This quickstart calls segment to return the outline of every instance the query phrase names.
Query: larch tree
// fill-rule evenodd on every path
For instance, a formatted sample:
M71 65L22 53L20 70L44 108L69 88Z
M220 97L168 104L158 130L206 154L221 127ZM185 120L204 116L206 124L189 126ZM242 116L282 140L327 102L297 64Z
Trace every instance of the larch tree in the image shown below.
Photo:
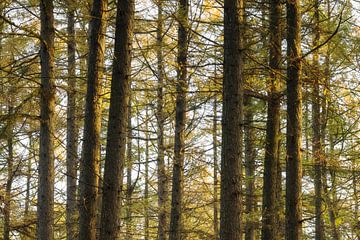
M243 145L242 141L243 135L243 95L244 83L243 79L244 63L244 45L243 41L244 27L244 0L225 0L224 5L224 68L222 126L222 145L221 168L221 195L220 230L220 239L225 240L238 240L242 239L242 231L243 227L241 222L242 212L242 150Z
M96 225L98 201L98 185L99 173L100 151L101 109L102 82L105 46L105 34L106 22L107 0L94 0L92 3L91 18L89 26L89 36L88 43L89 49L87 65L87 85L85 109L84 127L82 151L82 155L80 163L79 198L79 240L96 240Z
M67 94L68 98L67 103L67 147L66 163L67 175L66 173L67 181L67 191L66 214L67 240L72 240L76 239L77 235L77 169L78 153L77 155L78 147L78 131L76 111L76 91L77 93L76 84L76 72L75 74L76 62L75 55L76 51L75 30L75 4L69 0L68 4L67 15L67 33L68 37L67 42L68 66L67 64L68 78L68 85Z
M179 0L178 5L178 13L177 17L178 23L178 45L177 62L178 68L177 72L176 95L176 105L175 110L176 114L175 119L175 129L174 152L173 175L172 188L171 211L170 221L169 238L171 240L180 240L182 232L182 221L184 181L184 169L185 147L185 135L186 113L186 93L188 88L187 69L189 26L188 14L189 10L189 0Z
M37 238L40 240L52 240L54 237L54 157L54 144L55 102L55 89L54 66L54 40L55 34L53 8L54 10L53 0L44 0L40 2L40 17L41 23L40 38L40 54L41 76L40 99L40 129L39 174L38 201L38 215Z
M286 212L285 210L286 219L285 234L286 240L298 240L302 239L302 188L301 184L302 176L301 145L302 119L302 104L301 57L301 38L300 34L301 26L300 0L288 0L286 4L287 12L287 78L286 82L287 86L286 92L287 100L287 121L286 144Z
M280 87L281 65L282 56L281 51L282 32L281 27L281 20L282 4L280 0L270 0L270 18L269 31L270 35L269 40L269 56L270 78L268 98L266 130L265 151L263 186L262 235L262 240L273 239L279 239L279 226L278 219L279 202L277 193L279 184L277 182L278 176L279 154L280 126L280 110L281 96Z
M121 192L123 169L125 160L126 140L128 125L127 125L129 97L129 93L131 66L131 53L135 6L133 0L126 0L122 1L118 1L116 7L117 11L116 16L115 41L112 78L111 83L111 91L109 117L109 123L108 127L103 188L103 193L101 217L101 222L100 239L105 240L118 238L119 230L119 217L121 202Z

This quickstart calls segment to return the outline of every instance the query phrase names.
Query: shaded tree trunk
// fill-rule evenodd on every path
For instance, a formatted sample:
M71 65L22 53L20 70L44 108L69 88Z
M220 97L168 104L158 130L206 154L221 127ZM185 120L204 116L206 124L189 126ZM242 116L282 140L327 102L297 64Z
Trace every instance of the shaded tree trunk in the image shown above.
M255 158L256 156L254 143L255 139L255 132L253 126L252 126L254 118L253 109L253 105L251 97L246 96L244 98L244 102L245 112L244 117L245 149L245 183L246 187L245 208L245 212L248 217L245 228L245 240L255 240L255 222L254 216L256 208L255 183Z
M302 98L301 67L301 43L300 32L301 28L300 13L300 0L287 1L287 58L288 63L287 70L287 121L286 150L287 155L286 164L286 227L285 234L286 240L298 240L302 239L302 212L301 189L302 168L301 151L301 144Z
M158 216L158 240L167 240L167 227L168 225L167 216L168 188L168 179L166 173L165 159L164 151L165 153L164 136L164 125L165 119L163 110L164 104L163 88L164 84L164 71L163 48L163 29L164 25L163 12L162 8L163 6L163 1L159 0L158 3L157 35L157 75L158 73L157 98L156 114L157 122L157 146L158 150L157 161L158 192L158 205L159 209Z
M225 0L224 5L224 72L223 95L222 128L222 147L221 170L221 201L220 224L220 239L225 240L241 240L243 227L241 222L242 212L242 198L241 194L242 176L242 145L243 131L242 127L243 121L243 88L244 83L243 78L244 63L243 59L244 55L244 46L242 36L244 33L244 0Z
M55 109L55 90L54 67L54 39L55 35L53 9L54 9L52 0L42 0L40 4L41 34L40 56L41 72L40 105L40 134L39 171L38 208L37 212L38 216L37 237L40 240L52 240L54 237L54 167L54 129L55 117L54 113Z
M66 214L66 219L67 239L70 240L76 239L77 235L77 231L76 227L77 223L77 198L76 194L77 188L77 165L78 153L77 155L78 145L77 141L78 137L78 129L76 121L76 78L75 69L76 65L75 54L76 49L75 34L75 12L73 3L69 2L67 16L67 28L68 40L67 44L68 58L68 64L67 68L68 74L68 85L67 94L68 98L67 105L67 144L66 148L68 153L66 157L67 161L66 165L67 171L66 178L67 176L67 191Z
M319 79L321 75L319 64L319 51L314 51L313 56L314 73L313 75L314 81L312 97L312 126L313 134L312 145L312 149L314 160L314 167L315 177L314 175L315 195L315 240L322 240L325 238L324 231L322 208L322 170L323 166L322 159L322 155L321 135L320 131L321 127L320 112L320 102ZM319 7L320 3L319 0L315 0L314 11L315 24L314 29L314 37L313 46L315 47L319 45L320 39L320 18Z
M103 67L105 47L106 14L107 6L107 0L93 0L92 7L90 24L89 25L89 39L88 41L89 47L87 73L87 88L85 110L84 128L83 139L82 156L80 164L79 199L79 240L96 240L96 228L98 194L98 188L100 153L101 108L101 102Z
M115 44L111 90L109 118L109 123L107 135L107 140L104 175L101 221L100 239L105 240L118 238L119 230L119 216L121 204L121 192L123 173L123 169L125 161L126 139L128 128L128 119L127 121L128 111L130 82L131 64L131 51L133 30L134 14L134 0L117 1L116 27L115 32Z
M178 80L176 84L176 109L175 130L173 176L171 209L171 213L169 237L170 240L180 240L182 232L183 189L184 173L185 136L186 108L186 92L188 87L187 80L187 63L188 41L188 30L189 26L188 19L189 4L188 0L179 0L178 19L179 23L178 28L178 52L177 59L178 71L177 76Z
M214 180L213 201L213 215L214 221L213 225L214 229L214 238L215 240L219 240L219 201L218 196L219 190L218 175L219 171L218 154L218 150L217 131L217 127L218 123L217 118L217 104L218 104L217 100L217 96L214 96L213 115L214 115L213 124L213 128L212 132L213 136L213 152L214 170L213 174ZM216 73L215 76L216 78Z
M262 240L273 239L279 239L280 226L278 217L279 215L279 198L278 194L281 183L277 183L278 179L279 153L280 123L280 99L281 95L280 91L280 87L281 57L281 43L282 39L281 20L282 4L280 0L271 0L270 5L270 23L269 27L270 39L269 64L271 69L270 74L270 88L267 112L266 141L265 150L264 172L263 187L263 199L262 222Z

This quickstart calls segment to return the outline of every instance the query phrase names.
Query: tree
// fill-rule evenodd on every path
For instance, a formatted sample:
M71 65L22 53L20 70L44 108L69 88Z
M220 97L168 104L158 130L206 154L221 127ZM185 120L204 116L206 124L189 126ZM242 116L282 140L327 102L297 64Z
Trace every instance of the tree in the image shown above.
M54 10L53 0L45 0L40 2L40 18L41 22L40 39L41 78L40 97L40 135L39 168L38 207L38 215L37 238L40 240L52 240L54 237L54 133L55 93L54 62L54 40L55 34L53 8Z
M111 85L111 92L109 116L109 122L107 136L107 141L105 163L103 193L100 238L104 240L117 238L119 233L118 218L120 211L120 203L123 169L125 160L125 156L127 129L130 78L131 56L132 37L135 6L133 0L117 1L117 7L115 37L115 43L112 78Z
M105 32L106 22L107 0L94 0L92 4L91 18L89 26L89 47L87 71L87 86L85 112L82 154L80 165L79 198L79 240L96 240L96 226L98 194L98 188L100 153L101 106L101 96L102 92L101 88L103 71L103 66L105 47Z
M301 61L301 45L300 30L301 26L300 11L300 0L296 0L294 1L288 1L286 5L287 9L287 82L287 121L286 144L286 152L287 156L286 161L286 232L285 236L287 240L298 240L302 239L302 215L301 186L302 172L301 149L301 140L302 102Z
M221 201L220 224L220 239L227 240L238 239L242 239L242 226L241 222L242 208L242 198L241 194L242 176L242 143L243 131L242 127L243 121L243 84L244 86L243 76L244 64L243 57L244 46L242 36L244 33L244 1L240 0L233 1L229 0L225 0L224 5L224 65L223 100L222 123L222 147L221 170Z
M185 147L185 133L186 111L186 92L188 88L187 80L187 59L189 26L188 19L189 4L188 0L179 0L178 13L178 49L177 62L178 68L177 72L176 95L176 105L175 109L176 113L175 124L174 157L173 170L172 193L170 226L169 235L169 240L180 240L182 232L182 221L183 193L184 169Z

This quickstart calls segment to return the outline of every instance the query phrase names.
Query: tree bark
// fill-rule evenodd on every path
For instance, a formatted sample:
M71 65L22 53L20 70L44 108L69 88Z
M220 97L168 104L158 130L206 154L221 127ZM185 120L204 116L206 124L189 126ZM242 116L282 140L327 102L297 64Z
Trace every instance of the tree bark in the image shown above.
M67 105L67 147L66 145L67 153L66 157L67 161L66 165L67 171L66 177L67 179L67 191L66 214L66 220L67 240L75 240L77 236L77 198L76 194L77 188L77 173L78 145L77 141L78 137L78 129L76 121L76 76L75 69L76 65L75 54L76 49L75 34L75 10L72 2L68 2L67 23L67 28L68 40L67 44L68 58L68 64L67 68L68 72L68 85L67 94L68 98Z
M245 228L245 240L255 240L255 220L254 218L256 202L255 189L255 159L256 155L254 143L255 139L255 132L253 126L252 126L254 118L253 109L253 105L251 97L246 96L244 98L244 102L245 112L244 117L245 149L245 173L246 179L245 183L246 187L245 208L245 212L248 217Z
M179 0L178 19L178 48L177 63L178 67L176 89L177 93L176 98L176 109L175 130L173 176L172 192L171 213L169 237L170 240L180 240L182 232L183 189L184 173L185 136L186 108L186 93L188 86L187 81L187 63L188 41L188 30L189 26L188 19L189 4L188 0Z
M53 9L54 9L52 0L44 0L40 2L41 38L40 53L41 75L40 100L40 133L39 172L38 207L38 215L37 238L40 240L52 240L54 237L54 155L54 129L55 117L54 113L55 109L55 90L54 67L54 39L55 35Z
M286 164L286 240L298 240L302 239L302 216L301 185L302 171L301 148L301 143L302 99L301 65L301 43L300 32L301 28L300 13L300 0L289 0L286 5L287 7L287 59L288 63L287 70L287 123L286 146L287 159Z
M314 203L315 207L315 240L321 240L325 239L324 230L322 208L322 174L323 162L322 157L323 155L322 151L321 136L320 128L321 130L320 110L320 102L319 79L321 75L319 64L319 53L317 49L313 54L314 75L313 73L314 83L312 97L312 126L313 134L312 145L312 149L314 160L314 169L315 175L314 177L315 195ZM319 0L316 0L314 6L314 16L315 20L314 33L314 37L313 46L315 47L319 45L320 37L320 18L319 7L320 3Z
M224 72L223 95L222 128L222 147L221 170L221 201L220 224L220 239L225 240L242 240L242 225L241 221L242 213L242 198L241 194L242 188L242 166L243 110L243 94L244 46L242 36L244 33L244 0L225 0L224 5Z
M269 64L270 68L270 87L267 114L266 139L264 168L263 191L262 229L262 240L273 239L279 239L280 225L278 221L279 211L279 199L277 195L279 184L277 182L278 177L279 155L280 121L280 99L281 95L280 90L281 54L281 43L282 39L281 20L282 4L280 0L271 0L270 5L270 23L269 27L270 39Z
M85 110L82 156L80 164L80 171L79 192L80 196L79 209L79 240L96 240L96 226L97 213L99 168L100 156L100 141L101 119L101 103L103 67L105 47L106 14L107 6L107 0L93 0L89 30L89 48L87 74L87 88Z
M165 149L164 140L164 125L165 119L163 110L164 104L163 88L164 84L164 71L163 48L163 30L164 26L163 11L163 1L159 0L158 3L157 35L157 72L158 76L157 91L157 104L156 108L157 126L157 146L158 150L157 163L158 189L158 240L167 240L167 225L168 227L167 214L168 190L168 179L166 173L165 161L164 156Z
M125 159L126 141L128 121L127 119L128 115L129 94L131 67L131 53L135 5L133 0L117 1L116 27L115 32L115 43L112 78L111 85L111 92L109 118L105 163L102 206L100 239L105 240L118 238L119 230L119 216L121 204L121 191L123 174L123 170Z
M148 109L146 106L145 112L146 110L145 135L145 162L145 187L144 191L145 205L145 210L144 208L145 216L144 226L145 228L145 235L144 240L149 240L150 217L150 213L149 208L150 208L149 203L149 131L148 122L149 120Z

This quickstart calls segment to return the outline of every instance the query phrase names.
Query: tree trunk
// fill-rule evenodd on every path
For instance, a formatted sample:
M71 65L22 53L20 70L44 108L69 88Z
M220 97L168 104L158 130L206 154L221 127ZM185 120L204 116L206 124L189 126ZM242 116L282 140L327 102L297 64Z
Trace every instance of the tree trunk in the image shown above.
M178 54L177 59L178 71L177 76L178 80L176 86L177 95L176 96L176 109L175 130L173 176L172 192L171 213L169 237L170 240L180 240L182 232L183 189L184 173L185 136L186 106L186 92L188 87L187 80L187 63L188 41L188 30L189 26L188 19L189 4L188 0L179 0L178 19L179 23L178 30Z
M128 122L127 118L128 114L129 94L131 66L131 51L133 30L134 14L134 0L128 0L126 1L117 1L117 8L115 38L115 44L111 90L109 118L105 163L103 190L100 239L105 240L118 238L119 230L119 225L118 223L121 204L121 192L123 173L123 169L125 161L126 139Z
M96 240L96 229L98 190L99 167L100 157L100 141L101 119L101 96L102 92L101 87L102 83L105 46L106 13L107 9L107 0L93 0L89 30L89 46L87 76L87 88L85 110L82 156L80 164L80 171L79 192L80 196L79 203L79 240Z
M164 75L163 49L163 28L164 23L162 6L162 0L158 0L158 5L157 33L157 75L158 73L157 98L156 114L157 120L157 146L158 150L157 163L158 187L158 206L159 210L158 215L158 240L167 240L167 228L168 224L167 217L167 211L166 211L168 199L168 179L166 173L165 161L164 156L165 149L164 140L164 124L165 120L163 111L164 103L163 97Z
M38 204L38 215L37 238L40 240L52 240L54 237L54 155L54 131L55 117L54 113L55 109L55 90L54 67L54 41L55 31L54 27L53 4L53 0L42 0L40 4L41 34L40 59L41 69L40 107L40 130L39 175Z
M314 76L313 74L314 81L312 97L313 97L312 102L312 126L313 134L312 145L312 149L314 160L314 167L315 177L314 175L315 195L315 240L323 240L325 237L324 232L322 208L322 167L323 169L322 156L323 156L322 151L320 127L320 102L319 79L322 74L321 74L319 66L319 52L315 51L313 54ZM320 3L319 0L315 0L314 13L315 22L314 31L314 37L313 46L315 47L319 45L320 39L320 18L319 7Z
M219 171L218 156L218 152L217 131L217 127L218 123L217 118L217 104L218 104L217 100L217 96L215 94L214 98L213 113L213 133L212 131L213 137L213 152L214 170L213 174L214 180L213 204L213 215L214 221L213 225L214 229L214 240L219 240L219 203L218 194L219 190L218 175ZM215 76L216 78L216 73Z
M77 198L76 194L77 188L77 165L78 153L77 155L78 145L77 141L78 137L78 129L76 121L76 78L75 69L76 65L75 54L76 47L75 38L75 11L71 2L69 2L67 16L68 25L67 28L68 40L67 44L68 58L68 86L67 93L68 97L67 108L67 147L66 145L67 153L67 165L66 163L67 171L67 191L66 214L66 219L67 239L72 240L76 239L77 235L76 224L77 226Z
M280 121L280 84L281 60L281 43L282 39L281 20L282 4L280 0L271 0L270 5L270 23L269 27L270 39L269 64L271 69L270 74L270 88L267 115L266 138L263 185L262 236L262 240L273 239L279 239L280 226L278 217L280 208L279 199L277 195L279 191L278 187L282 184L277 182L278 177L279 155Z
M255 191L255 160L256 154L254 145L255 137L255 132L253 126L252 126L254 118L253 109L252 110L253 105L251 97L246 96L248 97L244 97L244 106L245 108L244 121L245 145L245 161L246 189L245 208L245 212L248 217L245 228L245 240L255 240L255 220L254 218L256 202Z
M220 224L220 239L225 240L242 240L242 225L241 221L242 213L242 198L241 194L242 188L242 145L243 131L242 127L243 121L243 94L244 46L242 36L244 33L244 0L225 0L224 5L224 72L223 95L222 128L222 147L221 170L221 201Z
M286 170L286 240L298 240L302 239L302 216L301 185L302 171L301 148L301 144L302 98L301 67L301 43L300 32L301 28L300 13L300 0L287 1L287 58L288 63L287 70L287 123L286 146L287 153Z
M149 131L148 123L149 119L148 110L146 106L145 112L146 110L145 135L145 162L145 187L144 191L145 205L145 210L144 208L145 214L145 220L144 224L145 230L145 235L144 240L149 240L149 232L150 224L149 226L150 220L150 213L149 208L150 210L149 201Z

